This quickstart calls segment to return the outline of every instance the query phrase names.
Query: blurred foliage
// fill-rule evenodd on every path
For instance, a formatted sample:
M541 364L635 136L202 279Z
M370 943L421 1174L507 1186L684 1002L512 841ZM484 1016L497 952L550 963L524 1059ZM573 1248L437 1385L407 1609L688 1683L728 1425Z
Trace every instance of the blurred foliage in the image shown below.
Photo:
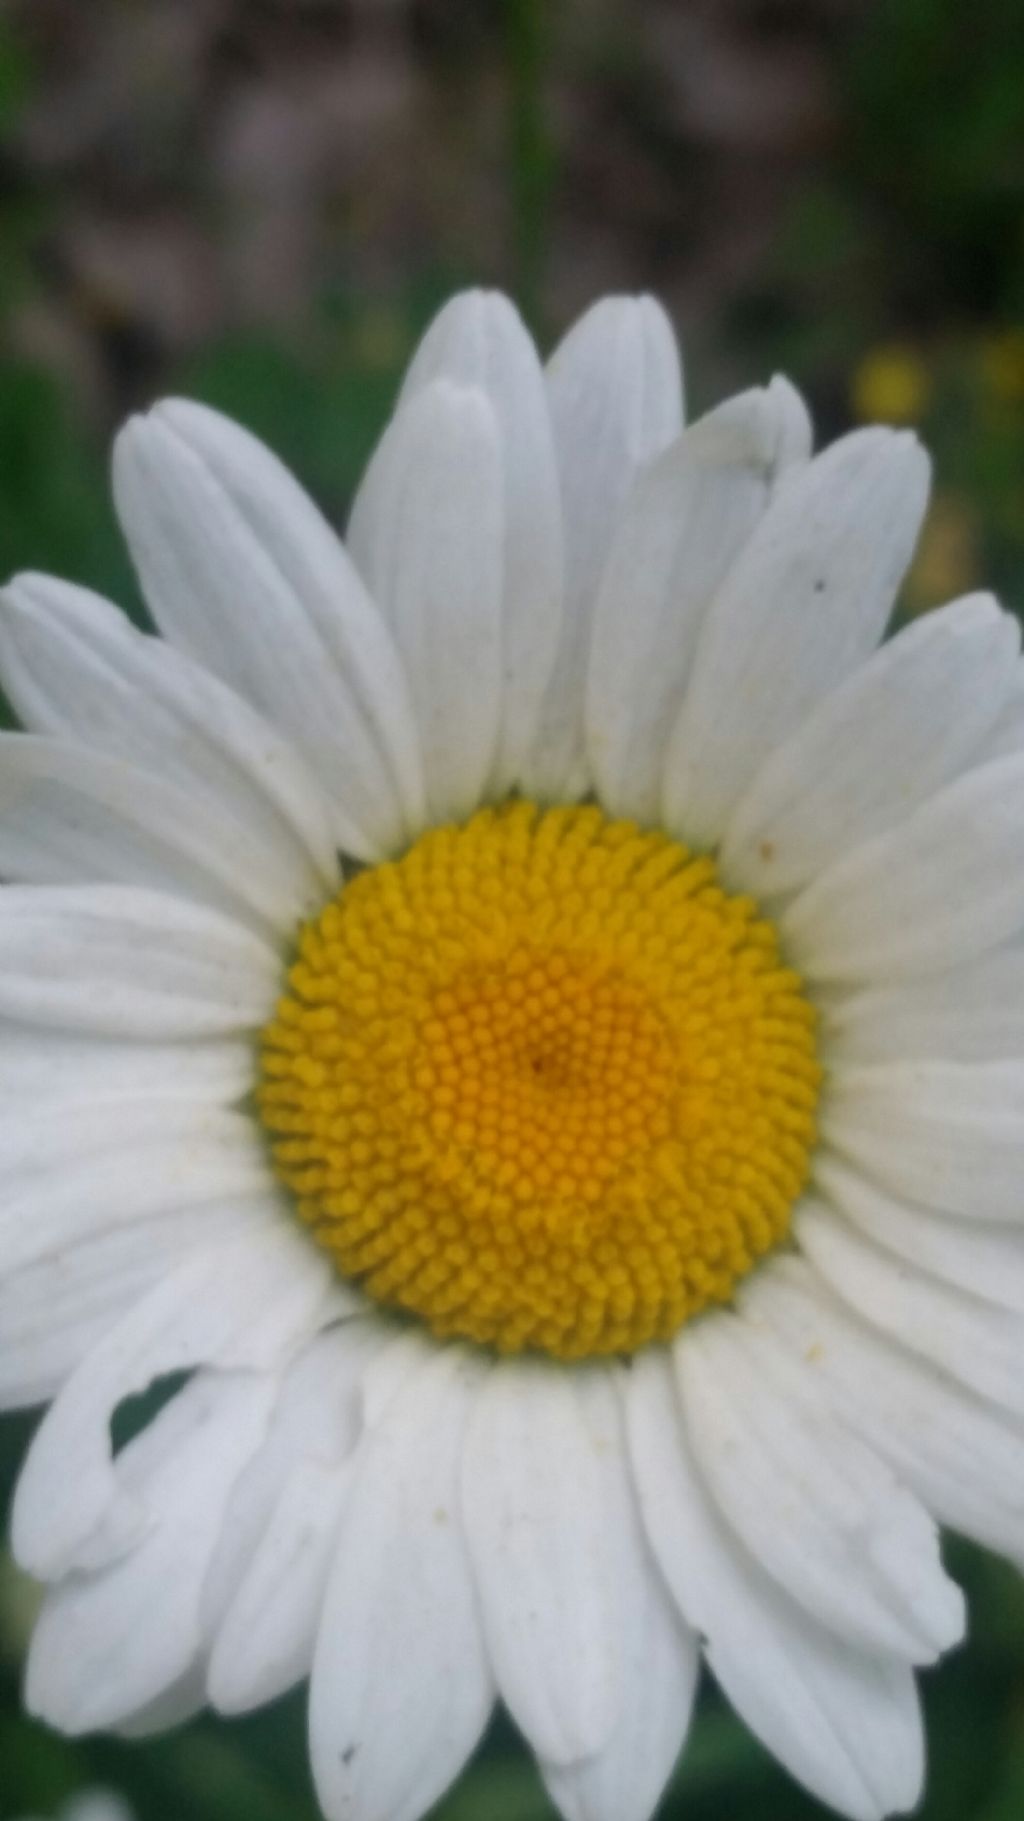
M375 5L328 0L17 0L0 11L0 568L47 567L104 590L140 611L107 496L105 447L117 418L158 391L181 390L229 411L268 439L339 518L385 417L413 338L451 284L477 277L507 285L547 337L599 289L652 287L666 298L689 344L695 409L782 366L807 390L824 437L867 417L919 426L936 457L936 498L904 603L910 613L983 583L1024 605L1024 0L716 0L679 8L669 1L395 0ZM49 1813L87 1783L122 1788L144 1821L314 1821L299 1694L244 1722L203 1721L146 1745L58 1739L22 1716L17 1681L34 1594L7 1569L0 1579L0 1818ZM923 1821L1019 1821L1024 1812L1024 1586L1013 1571L957 1544L949 1552L972 1597L972 1642L923 1681L932 1761ZM707 1688L664 1814L699 1821L810 1821L824 1812L799 1793ZM443 1821L541 1821L552 1812L513 1730L503 1720L440 1811ZM32 1421L0 1424L0 1504L6 1505Z

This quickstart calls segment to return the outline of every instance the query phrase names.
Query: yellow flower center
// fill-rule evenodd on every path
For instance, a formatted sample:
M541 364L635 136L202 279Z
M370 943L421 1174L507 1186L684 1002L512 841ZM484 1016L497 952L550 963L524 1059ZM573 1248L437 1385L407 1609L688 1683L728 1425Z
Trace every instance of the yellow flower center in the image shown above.
M670 1335L707 1304L725 1301L758 1257L783 1239L808 1170L820 1076L811 1007L751 900L724 892L711 859L587 806L548 810L521 801L424 834L401 860L363 872L302 931L286 994L263 1037L259 1105L279 1175L317 1239L372 1298L418 1315L437 1336L460 1336L508 1353L532 1347L562 1359L627 1352Z

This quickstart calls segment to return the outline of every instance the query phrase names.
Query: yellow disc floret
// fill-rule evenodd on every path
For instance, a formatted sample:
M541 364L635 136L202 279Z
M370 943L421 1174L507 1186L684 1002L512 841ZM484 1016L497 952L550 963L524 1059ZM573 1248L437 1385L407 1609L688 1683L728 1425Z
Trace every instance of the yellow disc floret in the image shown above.
M795 974L781 961L775 932L749 899L724 892L711 859L587 806L547 811L521 801L424 834L402 859L361 873L302 932L284 997L263 1038L259 1104L278 1173L316 1237L372 1298L418 1315L437 1336L458 1336L508 1352L531 1348L565 1359L623 1352L669 1336L706 1304L728 1300L738 1280L787 1233L792 1207L807 1177L819 1082L812 1013Z

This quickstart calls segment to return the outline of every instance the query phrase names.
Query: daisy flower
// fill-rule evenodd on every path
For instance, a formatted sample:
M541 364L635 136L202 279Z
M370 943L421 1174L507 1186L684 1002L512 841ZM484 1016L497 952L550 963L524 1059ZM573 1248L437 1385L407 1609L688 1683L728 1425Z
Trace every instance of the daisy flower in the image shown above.
M25 574L3 594L0 671L25 732L0 734L1 1393L9 1406L48 1401L14 1499L15 1552L49 1588L29 1653L27 1703L58 1728L148 1732L208 1704L238 1714L308 1677L312 1773L330 1821L416 1821L460 1772L500 1699L520 1726L567 1821L646 1821L684 1743L701 1657L747 1725L805 1787L855 1821L913 1807L924 1763L915 1671L961 1639L964 1603L939 1559L940 1523L1024 1562L1024 696L1017 624L982 594L959 600L880 643L926 507L928 462L910 434L862 429L813 456L807 410L784 379L739 395L684 429L678 352L652 300L605 299L573 326L545 369L508 301L477 293L454 298L425 335L354 505L344 545L267 449L211 410L173 400L128 424L114 454L114 498L159 638L80 587ZM147 1427L114 1452L110 1424L122 1404L158 1382L168 1394Z

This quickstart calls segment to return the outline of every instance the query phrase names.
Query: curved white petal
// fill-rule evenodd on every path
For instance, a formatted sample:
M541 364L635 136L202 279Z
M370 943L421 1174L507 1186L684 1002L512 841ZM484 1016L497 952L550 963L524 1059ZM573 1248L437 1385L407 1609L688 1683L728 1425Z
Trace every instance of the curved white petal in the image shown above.
M537 741L525 774L526 789L546 801L581 795L587 783L583 730L583 705L591 626L598 589L618 515L643 465L670 445L682 429L682 392L679 357L671 325L659 306L649 297L609 297L594 305L568 332L551 357L547 371L548 395L559 464L565 551L565 594L562 630L555 666L543 703Z
M760 897L798 888L856 845L899 822L955 774L981 746L1006 697L1020 640L1019 625L989 596L977 593L923 617L886 644L824 699L758 770L727 824L720 853L724 874Z
M935 1527L918 1503L896 1483L890 1471L837 1420L813 1378L756 1327L724 1314L681 1335L673 1349L683 1415L694 1459L713 1498L753 1557L815 1620L860 1649L927 1663L963 1635L963 1597L942 1571Z
M353 1319L316 1337L289 1368L283 1380L265 1442L238 1481L227 1508L222 1533L206 1579L203 1601L204 1629L212 1639L208 1673L209 1698L222 1712L241 1712L273 1699L310 1672L329 1570L335 1555L340 1517L350 1489L350 1459L361 1430L359 1389L362 1366L388 1332L380 1322Z
M973 962L919 978L862 988L835 998L821 1010L820 1039L827 1058L839 1068L856 1064L919 1060L984 1062L1024 1057L1024 948L999 948Z
M111 1455L110 1418L121 1400L148 1387L158 1376L200 1365L269 1370L314 1331L327 1300L331 1264L300 1233L283 1223L198 1252L142 1299L85 1359L60 1392L34 1437L15 1496L12 1532L15 1553L28 1571L47 1579L76 1565L97 1566L114 1558L144 1535L155 1514L125 1487Z
M76 1033L155 1042L231 1035L257 1029L270 1016L281 981L280 959L249 930L206 907L167 895L116 884L59 888L7 886L0 895L0 1018Z
M612 812L649 823L658 820L665 749L684 690L700 628L715 592L768 504L781 464L791 458L786 435L790 417L789 389L777 382L732 398L688 429L640 475L619 516L596 601L585 705L588 761L603 805Z
M903 823L865 842L823 872L788 906L779 924L798 966L815 980L851 983L896 980L962 964L1009 937L1024 924L1024 755L1001 759L968 772L926 802Z
M657 1807L689 1729L699 1665L697 1636L684 1626L655 1565L640 1521L616 1375L596 1367L581 1377L580 1394L584 1417L597 1449L605 1521L621 1535L615 1547L622 1577L624 1627L620 1643L624 1688L621 1710L610 1740L599 1752L571 1764L541 1766L546 1787L567 1821L646 1821Z
M834 1638L792 1603L730 1534L710 1505L687 1446L666 1355L652 1349L635 1359L628 1381L629 1430L644 1522L663 1573L685 1617L704 1638L707 1661L734 1708L761 1740L809 1790L854 1821L877 1821L915 1806L925 1770L923 1736L913 1674L903 1663L865 1653Z
M340 542L309 498L272 454L255 438L216 412L183 400L169 400L128 424L114 449L114 493L119 515L150 609L165 634L251 701L291 738L327 789L336 814L337 840L363 859L379 859L423 825L422 781L408 692L394 645Z
M750 1318L763 1321L786 1345L810 1361L844 1420L887 1460L939 1521L1024 1565L1024 1425L1001 1412L879 1332L841 1303L804 1261L785 1258L752 1278L741 1299Z
M622 1592L617 1555L605 1518L601 1464L572 1383L563 1370L534 1360L502 1360L476 1399L465 1447L463 1502L488 1648L502 1697L538 1756L556 1763L570 1762L600 1750L610 1740L622 1699Z
M296 924L323 903L323 887L305 867L297 873L280 868L278 855L232 817L230 806L191 797L177 784L82 746L41 736L0 732L0 876L37 886L113 882L144 887L199 901L278 939L293 937Z
M399 412L438 379L483 391L493 409L500 437L504 500L504 571L501 608L502 710L498 762L490 787L504 793L518 781L531 748L541 702L558 650L562 617L563 553L558 465L542 370L535 347L514 306L500 293L475 290L454 297L433 320L413 358L399 397ZM363 563L379 522L378 464L372 465L354 504L348 542L355 561Z
M954 1215L1012 1222L1024 1219L1024 1060L966 1063L918 1060L835 1068L820 1110L820 1135L856 1167L867 1172L895 1194Z
M207 801L245 828L251 842L266 849L281 870L298 878L309 874L312 888L326 893L337 878L336 841L329 805L317 780L286 738L215 676L164 641L140 634L120 611L95 594L45 575L21 574L0 595L0 670L5 690L23 723L32 731L66 739L152 772L200 803Z
M485 1365L475 1357L451 1346L406 1384L357 1453L324 1605L310 1688L310 1745L316 1788L328 1821L418 1821L459 1772L483 1731L494 1697L459 1507L458 1483L465 1426Z
M374 459L371 496L355 528L362 572L393 633L408 674L420 729L429 813L434 820L459 819L471 813L487 787L497 755L502 713L502 614L505 513L501 444L495 414L484 392L438 379L423 389L393 418Z
M205 1572L232 1485L260 1439L270 1407L274 1380L258 1374L207 1375L191 1383L119 1457L119 1472L152 1514L149 1531L125 1557L98 1572L72 1575L57 1585L44 1603L30 1646L25 1699L31 1712L73 1735L118 1724L175 1686L189 1673L201 1649L200 1600Z
M215 1202L201 1206L153 1213L42 1256L16 1270L4 1272L0 1286L0 1408L25 1407L51 1398L81 1361L152 1287L190 1255L249 1232L263 1211L245 1203Z
M1024 1378L1019 1367L1024 1349L1024 1318L944 1283L878 1247L820 1203L807 1203L798 1223L800 1246L841 1301L908 1350L931 1362L939 1371L1021 1420L1024 1416Z
M663 816L670 830L694 844L714 844L758 768L806 714L868 656L880 639L923 516L928 486L928 459L911 436L870 429L843 438L788 478L719 589L700 634L689 686L669 742L664 781Z
M814 1185L864 1235L910 1265L968 1293L1024 1315L1024 1226L943 1217L893 1196L869 1178L826 1150L815 1159Z

